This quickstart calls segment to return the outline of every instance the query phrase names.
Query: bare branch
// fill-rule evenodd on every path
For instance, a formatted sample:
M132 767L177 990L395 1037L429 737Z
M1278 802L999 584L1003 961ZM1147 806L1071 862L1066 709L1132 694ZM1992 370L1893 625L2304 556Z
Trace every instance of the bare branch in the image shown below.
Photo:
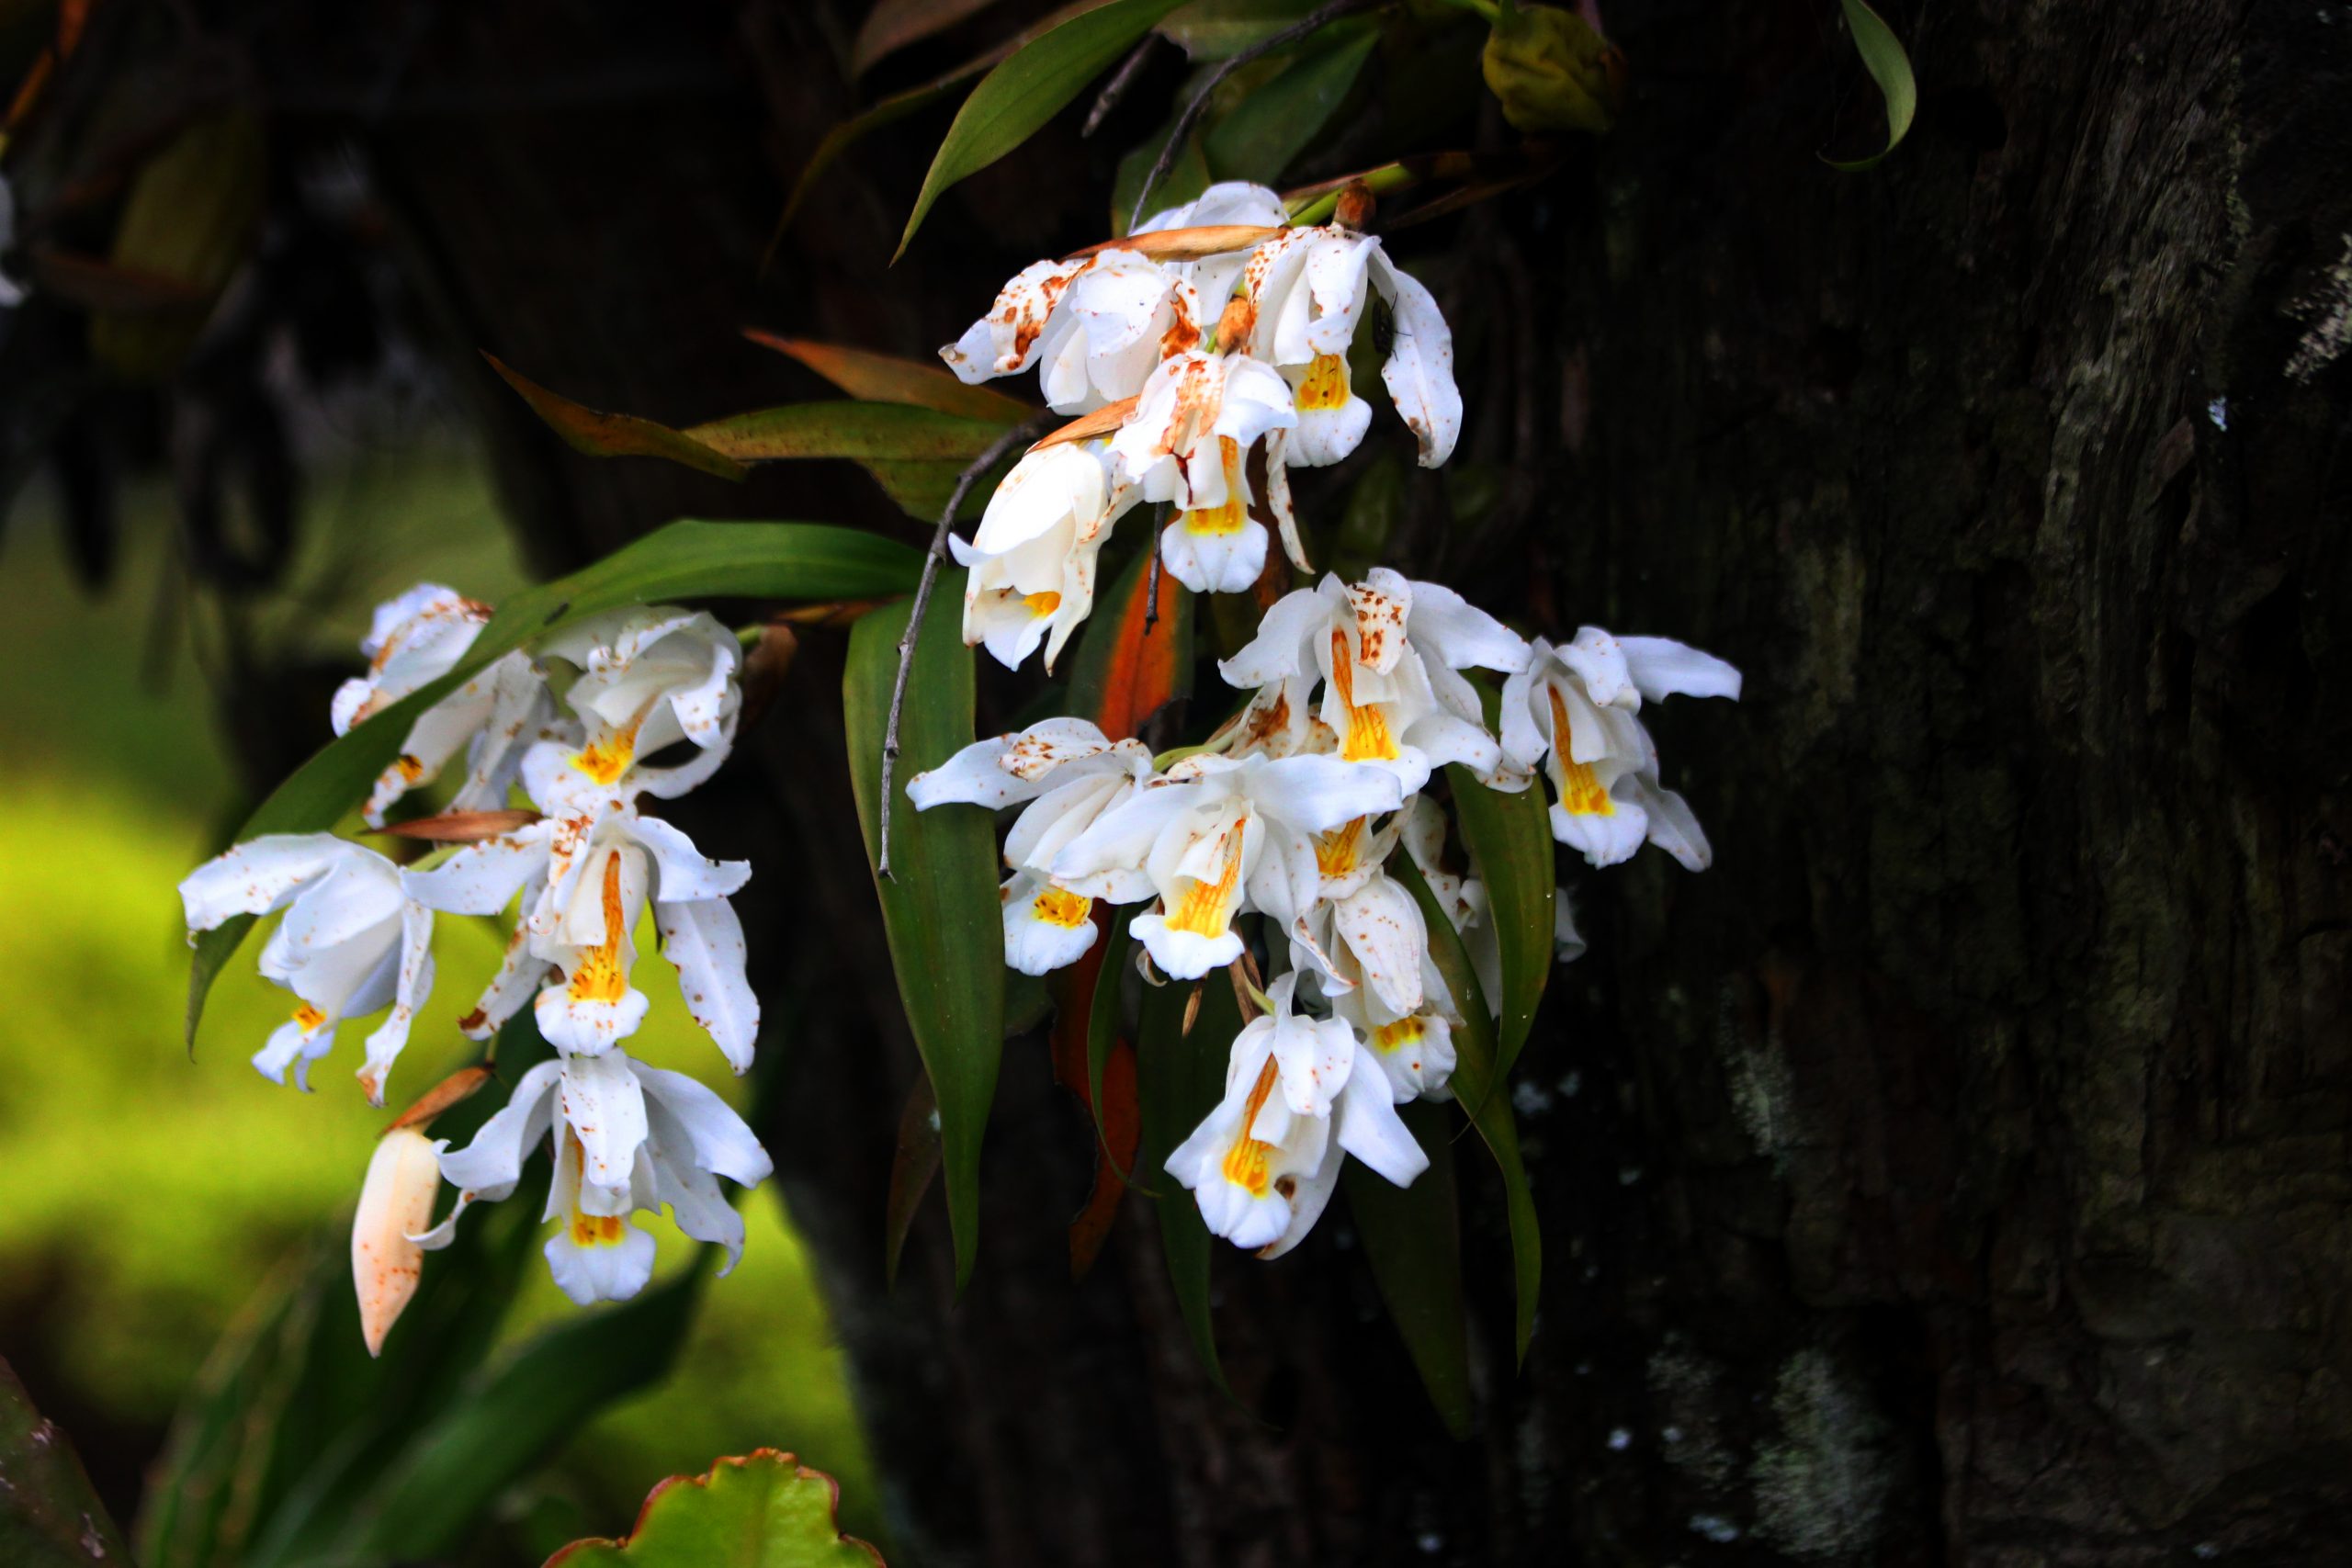
M908 624L898 647L898 664L887 718L881 762L877 874L890 878L889 838L896 761L899 752L899 725L913 653L953 522L972 485L1005 455L1033 436L1049 416L1042 413L1007 429L962 471L938 522L915 592Z
M1331 0L1298 22L1229 57L1213 72L1183 109L1140 187L1126 227L1131 234L1141 222L1151 193L1173 164L1178 151L1201 116L1217 87L1233 73L1268 54L1307 37L1330 23L1350 14L1385 4L1387 0Z
M1081 129L1081 139L1090 139L1131 88L1158 43L1159 36L1155 28L1147 32L1100 94Z

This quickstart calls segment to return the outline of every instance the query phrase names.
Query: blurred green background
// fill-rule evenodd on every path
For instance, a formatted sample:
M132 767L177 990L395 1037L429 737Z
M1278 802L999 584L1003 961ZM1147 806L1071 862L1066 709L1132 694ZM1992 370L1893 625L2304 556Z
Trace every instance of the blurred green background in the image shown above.
M9 611L0 626L0 757L6 757L0 885L6 906L0 1000L0 1349L78 1445L109 1503L127 1517L179 1397L220 1332L273 1265L312 1235L345 1224L376 1134L390 1113L370 1109L351 1077L368 1023L346 1027L307 1095L263 1080L245 1060L290 1006L288 994L259 980L247 946L217 987L193 1061L181 1045L187 953L175 886L244 809L213 702L224 663L219 606L187 595L175 565L172 500L153 484L127 489L113 581L95 595L70 570L56 503L41 485L24 491L0 537ZM788 1450L842 1480L845 1528L874 1536L866 1461L826 1315L772 1187L742 1198L750 1244L736 1273L711 1285L672 1381L596 1418L504 1511L580 1522L601 1534L623 1529L655 1481L761 1445ZM247 645L261 657L356 668L371 604L424 578L493 600L524 580L478 464L453 444L351 452L310 491L296 559L280 589L240 606ZM392 1078L387 1102L402 1104L474 1053L454 1026L494 966L502 936L490 923L443 918L437 931L438 988ZM655 1009L634 1054L702 1077L742 1105L745 1089L688 1019L647 931L637 977ZM573 1311L536 1260L504 1332L510 1341ZM665 1218L652 1223L668 1272L689 1252Z

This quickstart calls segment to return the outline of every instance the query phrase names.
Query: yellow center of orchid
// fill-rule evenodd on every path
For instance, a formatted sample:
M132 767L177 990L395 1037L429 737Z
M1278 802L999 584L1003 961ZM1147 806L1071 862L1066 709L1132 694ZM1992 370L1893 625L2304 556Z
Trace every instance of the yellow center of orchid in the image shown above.
M421 778L424 771L423 761L412 754L402 753L397 759L396 767L405 782L413 785Z
M583 748L572 761L572 765L600 785L610 785L625 773L634 760L637 726L631 725Z
M1225 935L1238 889L1246 818L1237 819L1227 829L1221 848L1222 864L1215 881L1188 878L1173 910L1166 916L1165 926L1169 931L1183 931L1213 939Z
M567 983L568 995L576 1002L618 1003L628 990L628 976L621 956L621 944L627 933L619 852L609 853L605 865L602 893L605 935L601 943L582 955Z
M1344 877L1357 869L1363 850L1368 818L1357 818L1329 832L1314 835L1314 844L1318 872L1326 878Z
M1385 714L1375 703L1358 706L1354 700L1353 676L1355 661L1343 631L1335 628L1331 634L1331 682L1346 714L1346 724L1340 749L1342 761L1395 761L1401 755Z
M1047 591L1028 594L1023 597L1023 604L1035 617L1043 618L1057 613L1061 602L1061 595L1057 592Z
M583 1213L579 1201L578 1181L574 1179L569 1206L568 1226L570 1238L574 1246L587 1247L619 1245L624 1238L627 1228L626 1215L596 1215ZM584 1150L575 1131L567 1124L563 1129L563 1136L569 1144L574 1169L578 1170L585 1165Z
M1091 898L1050 886L1040 890L1032 902L1033 914L1040 921L1065 929L1075 929L1085 922L1091 914Z
M1323 412L1345 407L1351 398L1347 361L1341 356L1326 353L1315 356L1296 390L1296 406L1300 412Z
M1273 1146L1251 1136L1251 1131L1278 1078L1275 1059L1269 1055L1250 1095L1238 1137L1227 1153L1220 1169L1226 1180L1247 1190L1254 1197L1265 1197L1270 1186L1270 1159Z
M326 1021L326 1016L321 1010L305 1001L293 1010L292 1017L306 1034L314 1032Z
M1375 1027L1371 1033L1371 1043L1383 1053L1392 1053L1406 1046L1419 1043L1424 1037L1425 1028L1423 1021L1415 1015Z
M1226 483L1226 500L1217 506L1186 511L1180 523L1188 532L1198 535L1224 536L1240 533L1249 523L1241 474L1241 452L1239 445L1233 437L1219 436Z
M1555 687L1547 690L1554 721L1553 743L1560 762L1560 805L1573 816L1614 816L1614 803L1589 764L1574 761L1569 756L1570 726L1562 697Z

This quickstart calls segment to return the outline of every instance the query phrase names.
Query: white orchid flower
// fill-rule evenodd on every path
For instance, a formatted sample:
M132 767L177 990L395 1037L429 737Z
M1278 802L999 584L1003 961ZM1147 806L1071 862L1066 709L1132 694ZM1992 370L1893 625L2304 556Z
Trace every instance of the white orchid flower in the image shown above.
M1741 673L1727 662L1668 638L1616 637L1587 626L1572 642L1556 647L1538 638L1528 668L1506 683L1501 703L1503 767L1494 780L1499 788L1524 787L1539 761L1550 775L1556 798L1550 814L1554 835L1600 867L1629 859L1645 840L1658 844L1691 871L1703 870L1712 858L1705 834L1682 797L1659 784L1656 749L1635 715L1643 702L1676 694L1738 698Z
M1231 758L1204 754L1185 759L1100 816L1053 856L1052 880L1066 888L1108 897L1131 888L1138 868L1160 898L1153 908L1135 918L1129 928L1160 970L1178 979L1196 978L1238 958L1243 946L1231 919L1245 909L1263 909L1288 928L1312 908L1319 884L1313 837L1368 814L1395 810L1402 800L1394 775L1321 756Z
M1318 676L1324 684L1317 717L1331 731L1341 761L1374 764L1394 773L1408 795L1423 787L1435 766L1459 761L1486 774L1500 763L1500 747L1482 726L1477 694L1456 671L1474 666L1508 673L1525 668L1529 647L1495 619L1442 585L1409 581L1387 568L1374 568L1363 582L1347 586L1329 574L1316 588L1295 591L1268 609L1255 638L1218 668L1232 686L1261 689L1250 710L1252 738L1294 746L1304 704L1295 699Z
M1039 367L1042 390L1050 407L1065 415L1085 412L1134 395L1163 357L1195 345L1203 336L1200 299L1184 270L1159 265L1132 249L1110 248L1078 259L1037 261L1007 283L990 308L956 344L941 348L941 357L967 385Z
M1033 451L1021 459L991 496L971 545L949 535L954 558L967 570L963 630L967 646L983 645L1006 668L1016 668L1044 641L1048 673L1070 636L1091 613L1099 554L1116 520L1136 502L1135 492L1108 461L1103 443L1069 443Z
M381 1104L385 1077L407 1041L413 1016L430 993L434 976L431 910L403 892L401 872L390 861L362 846L322 833L264 836L241 844L194 871L178 885L191 937L234 916L285 912L258 961L263 976L294 992L300 1003L252 1059L256 1069L281 1084L289 1066L306 1091L308 1066L329 1052L341 1021L390 1006L387 1019L368 1038L358 1077L372 1103Z
M1394 314L1394 338L1382 375L1393 401L1418 440L1421 467L1435 468L1447 460L1459 436L1463 405L1453 377L1451 332L1429 290L1388 259L1378 238L1333 225L1293 230L1260 246L1247 262L1243 286L1257 312L1248 351L1294 379L1299 418L1288 458L1299 467L1336 463L1354 450L1368 426L1372 411L1351 388L1347 356L1374 290Z
M468 778L449 805L454 811L503 807L526 748L555 734L556 714L541 671L529 656L518 651L501 657L448 694L413 722L396 761L377 780L362 813L370 826L382 826L386 810L409 790L435 779L461 748L469 748ZM492 616L490 607L439 584L423 583L376 607L361 650L370 659L368 674L344 682L334 700L330 716L338 735L453 670Z
M434 1145L443 1179L460 1190L456 1206L441 1224L412 1240L425 1250L447 1247L465 1209L477 1201L501 1201L518 1184L524 1161L543 1136L554 1139L555 1174L543 1218L562 1221L544 1249L557 1284L579 1305L634 1296L650 1280L656 1250L652 1236L630 1222L633 1212L659 1213L665 1203L685 1235L727 1247L723 1277L741 1258L746 1228L715 1179L721 1175L749 1189L771 1175L772 1162L747 1124L709 1089L687 1076L645 1066L616 1049L595 1056L568 1056L537 1065L522 1076L507 1105L489 1118L465 1149L450 1150L445 1139Z
M741 706L741 645L734 634L707 613L658 606L627 608L592 616L547 640L539 651L581 670L565 696L584 727L584 742L571 764L594 783L625 793L675 798L708 779L730 750ZM673 767L648 767L642 760L682 743L695 747L695 755Z
M578 776L566 748L543 743L525 759L525 782L547 816L511 833L464 847L435 869L405 874L410 897L450 914L497 915L521 897L522 912L501 969L461 1027L471 1038L487 1038L537 991L536 1015L544 1037L568 1053L598 1054L636 1032L650 1004L629 982L637 953L632 934L649 901L692 1017L708 1032L739 1075L751 1066L760 1011L747 977L742 930L727 898L749 879L748 863L710 861L676 826L639 813L633 803Z
M1287 208L1278 193L1263 186L1239 181L1214 184L1193 201L1167 209L1148 217L1135 231L1137 234L1180 229L1217 226L1283 227L1288 221ZM1165 264L1169 270L1189 280L1207 319L1215 319L1232 292L1257 245L1191 262Z
M1287 553L1301 570L1308 570L1291 505L1283 445L1296 417L1288 385L1273 368L1239 354L1213 354L1193 350L1164 360L1144 384L1134 412L1108 443L1113 457L1147 501L1173 502L1181 511L1159 541L1163 562L1171 574L1195 592L1242 592L1254 583L1265 565L1268 529L1251 514L1255 505L1274 518ZM1251 453L1262 447L1263 486L1252 481Z
M1314 1021L1294 1012L1296 973L1278 978L1269 995L1270 1011L1244 1027L1233 1042L1223 1100L1165 1162L1169 1173L1193 1191L1208 1229L1270 1259L1295 1247L1318 1218L1339 1177L1339 1150L1353 1155L1398 1187L1408 1185L1429 1166L1427 1156L1398 1117L1387 1077L1343 1021Z
M1013 874L1001 888L1008 965L1023 973L1039 976L1075 961L1095 943L1092 901L1098 895L1120 903L1140 901L1155 890L1139 868L1091 885L1095 891L1081 893L1057 884L1050 868L1060 849L1152 775L1152 753L1134 739L1111 742L1095 725L1066 716L965 748L936 769L919 774L906 786L909 798L920 810L955 802L998 807L1028 802L1005 840L1004 859Z

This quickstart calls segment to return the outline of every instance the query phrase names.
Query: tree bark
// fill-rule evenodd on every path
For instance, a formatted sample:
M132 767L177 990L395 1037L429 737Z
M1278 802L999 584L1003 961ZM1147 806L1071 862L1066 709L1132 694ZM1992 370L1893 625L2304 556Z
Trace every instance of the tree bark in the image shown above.
M1657 3L1611 17L1635 71L1631 112L1548 185L1400 243L1455 319L1472 415L1463 462L1498 499L1452 518L1439 480L1417 474L1394 563L1562 636L1583 621L1688 638L1749 671L1742 704L1668 703L1654 728L1719 857L1695 878L1652 853L1609 875L1565 865L1592 953L1555 976L1516 1091L1547 1248L1540 1331L1514 1370L1498 1194L1463 1149L1481 1424L1455 1445L1428 1410L1342 1218L1277 1266L1219 1258L1219 1329L1238 1404L1215 1393L1187 1348L1140 1201L1091 1278L1069 1281L1062 1228L1087 1185L1089 1134L1033 1038L1011 1043L986 1170L980 1269L957 1304L939 1216L918 1224L897 1292L882 1287L880 1219L896 1122L914 1070L851 816L838 707L839 640L814 635L744 767L695 805L713 851L758 859L746 910L788 1089L772 1144L848 1348L905 1557L925 1562L1616 1562L2093 1564L2321 1562L2352 1527L2351 1029L2346 518L2352 502L2352 11L2222 0L1891 7L1926 85L1918 129L1876 173L1846 176L1818 162L1842 94L1870 105L1828 5ZM787 366L734 336L747 321L913 353L953 336L1023 260L1098 236L1112 149L1080 147L1068 125L948 199L907 264L881 271L937 125L883 135L825 184L763 286L756 262L791 175L849 100L832 60L860 7L842 1L614 16L591 35L517 3L441 18L365 142L459 371L472 378L516 522L548 566L570 565L673 514L888 515L856 475L772 471L743 491L654 463L592 463L561 449L468 359L476 346L587 402L679 421L805 394ZM612 102L513 91L515 60L552 77L640 73ZM505 107L448 107L494 80Z

